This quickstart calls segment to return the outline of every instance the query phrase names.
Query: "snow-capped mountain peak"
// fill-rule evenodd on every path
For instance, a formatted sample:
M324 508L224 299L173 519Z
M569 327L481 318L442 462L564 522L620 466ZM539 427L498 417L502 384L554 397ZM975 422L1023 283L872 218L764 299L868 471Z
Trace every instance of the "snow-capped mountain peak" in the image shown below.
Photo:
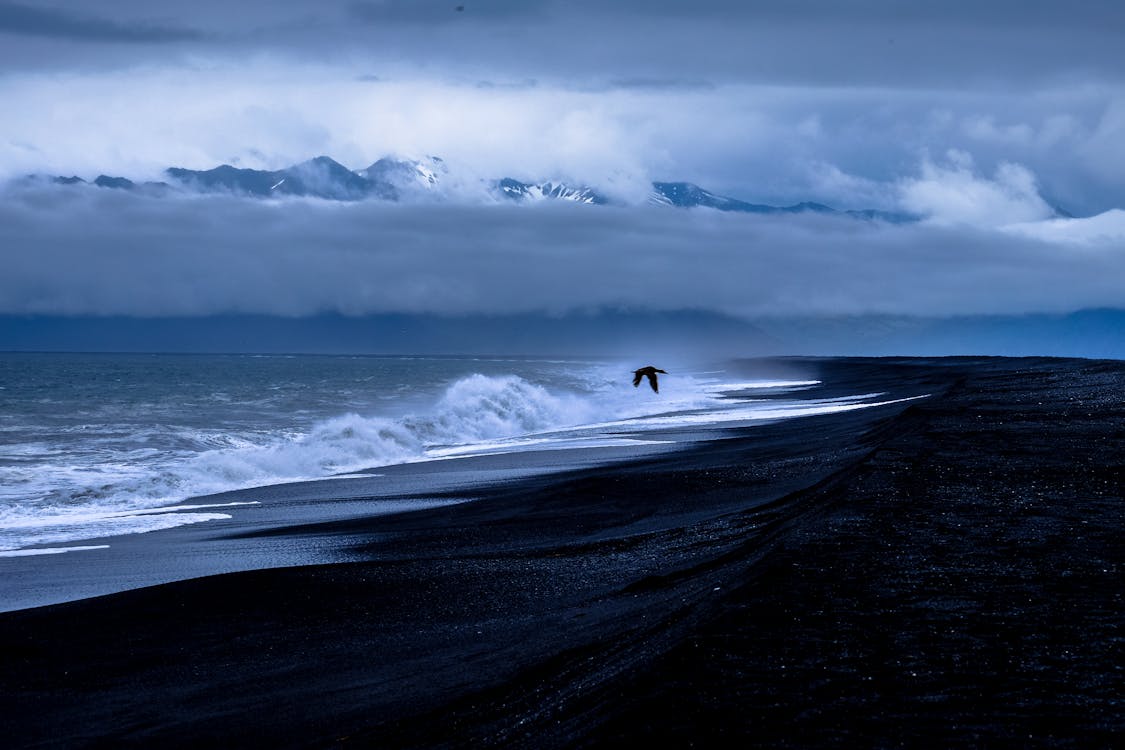
M529 183L509 177L496 180L472 178L452 172L441 157L405 158L386 155L363 169L353 170L327 156L319 156L279 170L261 170L241 168L225 164L204 171L173 167L166 170L168 183L135 183L126 178L100 175L92 183L78 177L27 177L22 184L49 184L118 189L160 196L178 192L227 194L255 198L307 197L338 201L378 200L431 203L436 201L540 203L552 201L596 205L608 205L612 201L594 187L556 179ZM858 219L898 223L918 220L915 216L871 209L841 211L819 203L805 201L785 206L756 204L713 193L689 182L653 182L648 204L676 208L704 208L727 212L766 214L828 214L848 216Z
M379 159L358 173L373 183L387 185L399 192L431 191L436 188L448 172L448 167L440 157L428 156L421 159L405 159L387 156Z
M511 200L525 201L561 200L579 203L601 205L608 203L607 199L592 188L585 186L572 186L563 182L549 181L538 183L526 183L510 178L503 178L496 183L496 190L502 196Z

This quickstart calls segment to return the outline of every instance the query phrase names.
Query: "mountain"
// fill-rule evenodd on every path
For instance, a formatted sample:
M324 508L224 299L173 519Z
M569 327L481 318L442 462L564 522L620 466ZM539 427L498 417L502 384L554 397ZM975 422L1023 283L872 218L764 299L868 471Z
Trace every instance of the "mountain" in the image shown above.
M165 170L169 183L135 183L127 178L100 175L91 183L79 177L29 177L24 180L29 184L45 181L66 185L91 185L103 188L161 193L173 190L202 193L221 193L259 198L295 196L340 201L382 200L407 202L440 199L475 201L480 193L490 194L496 199L521 203L561 201L592 205L607 205L613 202L594 187L557 181L525 182L509 177L487 182L449 182L449 167L440 157L429 156L422 159L380 158L364 169L352 170L327 156L318 157L278 170L263 170L240 168L225 164L208 170L197 170L175 167ZM682 208L706 208L727 212L775 215L808 214L839 215L864 220L897 223L916 221L919 217L873 209L842 211L817 202L802 202L786 206L758 204L716 194L689 182L653 182L649 202L654 205Z
M55 176L29 175L13 181L13 184L27 186L40 185L45 183L50 184L68 186L82 185L113 189L132 191L142 191L150 193L157 193L166 190L169 186L163 182L150 182L138 183L123 177L115 177L102 174L97 177L91 182L77 176Z
M915 216L872 209L840 211L824 204L812 202L804 202L782 207L752 203L714 194L691 183L683 182L653 182L654 192L649 201L656 205L666 205L681 208L705 207L722 211L763 214L798 214L802 213L841 214L859 219L884 221L892 223L903 223L918 220Z
M321 156L283 170L284 180L279 189L295 194L339 200L358 200L375 195L380 198L380 187L364 177L326 156Z
M96 186L109 188L130 190L136 188L136 183L126 178L120 177L112 177L105 175L100 175L93 181Z
M751 213L776 213L785 210L773 206L754 204L731 198L716 195L693 184L685 182L654 182L651 202L658 205L667 205L681 208L704 207L725 211L733 211Z
M322 156L276 171L245 169L224 165L208 170L200 171L174 167L166 170L166 174L183 188L199 192L223 192L260 197L271 197L284 195L314 197L335 200L358 200L370 197L394 198L390 191L374 183L365 176L349 169L327 156Z
M396 200L406 196L430 193L439 185L442 177L448 173L448 168L440 157L431 156L421 160L406 160L389 157L383 157L358 173L364 177L373 185L380 186L384 193L383 197Z
M759 318L752 321L762 333L786 343L787 352L794 354L839 354L881 356L904 354L928 356L968 355L1026 356L1035 355L1125 359L1125 309L1097 308L1062 314L1038 313L1019 315L973 315L938 317L874 314L850 316L818 317Z
M509 178L504 178L496 182L496 191L502 196L512 200L521 201L561 200L594 205L604 205L609 203L608 199L598 193L593 188L582 186L569 186L565 184L550 181L536 184L525 183Z
M395 201L435 187L446 170L443 161L437 157L428 157L424 160L404 160L384 157L362 170L353 171L327 156L318 157L280 170L272 171L236 168L228 165L201 171L170 167L165 173L185 189L200 192L225 192L256 197L299 196L345 201L376 199Z

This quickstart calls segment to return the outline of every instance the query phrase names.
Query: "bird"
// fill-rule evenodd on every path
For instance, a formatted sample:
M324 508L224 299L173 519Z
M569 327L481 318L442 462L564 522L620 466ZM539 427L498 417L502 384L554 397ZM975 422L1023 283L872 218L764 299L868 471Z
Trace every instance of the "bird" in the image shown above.
M659 392L658 386L657 373L668 374L663 370L650 365L634 371L634 376L633 383L634 387L638 387L643 377L647 377L654 392Z

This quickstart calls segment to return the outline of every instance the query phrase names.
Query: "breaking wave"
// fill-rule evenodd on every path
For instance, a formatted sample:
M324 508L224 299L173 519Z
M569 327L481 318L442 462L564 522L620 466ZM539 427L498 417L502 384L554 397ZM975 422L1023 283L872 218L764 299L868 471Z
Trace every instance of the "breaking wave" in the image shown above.
M99 517L108 531L130 523L137 532L205 519L181 513L157 518L133 515L138 510L155 509L196 496L263 485L312 479L384 465L427 459L429 448L463 445L562 428L589 420L597 408L589 398L574 394L554 394L517 376L489 376L473 374L451 383L430 410L396 418L348 413L314 422L309 429L227 434L181 429L175 449L159 450L139 448L68 466L42 451L4 470L6 488L0 490L0 550L68 538L65 527L86 532ZM155 435L167 442L169 430L163 425L135 438L140 445ZM50 470L44 471L44 461L50 461Z
M471 453L478 449L506 451L552 443L561 447L573 443L583 424L589 436L597 426L636 427L659 415L695 413L700 418L723 403L722 391L738 387L776 387L777 383L733 384L668 375L672 388L658 396L645 388L633 389L615 368L592 367L565 372L550 389L515 375L472 374L454 380L428 399L430 406L397 416L348 413L308 421L303 429L282 423L285 414L272 416L274 423L251 422L235 427L150 425L129 433L120 425L102 424L98 435L76 437L84 451L59 450L50 444L27 442L0 462L0 552L27 546L127 532L137 533L223 517L214 513L161 513L162 509L188 498L251 487L323 478L388 465Z

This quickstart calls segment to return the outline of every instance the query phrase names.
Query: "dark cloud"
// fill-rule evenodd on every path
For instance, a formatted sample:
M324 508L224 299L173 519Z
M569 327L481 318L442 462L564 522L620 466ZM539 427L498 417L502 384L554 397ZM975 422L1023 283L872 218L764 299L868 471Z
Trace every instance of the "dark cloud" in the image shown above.
M203 35L199 31L186 27L160 25L137 20L131 17L117 18L98 16L56 8L35 7L17 3L0 2L0 33L85 42L145 43L179 42L202 39Z
M328 0L315 4L293 0L250 0L241 3L201 0L180 7L160 6L161 23L140 23L155 11L143 0L88 2L58 0L46 9L11 2L0 5L8 31L80 40L153 41L184 40L206 33L206 53L239 57L267 53L312 63L363 59L370 64L390 64L488 80L535 78L582 86L632 80L831 86L874 86L948 88L983 87L998 91L1015 84L1062 80L1122 81L1119 29L1125 24L1125 5L1105 0L1078 0L1072 3L981 2L906 3L896 0L753 2L711 0L689 3L669 0L606 2L587 0L484 0L474 3L439 0ZM61 49L48 58L29 49L0 51L0 60L32 68L58 65L60 60L91 65Z
M702 309L736 316L897 314L928 315L1057 312L1120 304L1125 258L1117 249L1125 223L1114 217L1091 238L1055 237L1032 226L1021 233L950 226L887 226L851 220L810 217L777 218L652 208L621 209L558 205L540 207L352 204L297 200L269 203L220 198L157 199L92 188L33 191L7 197L0 208L0 240L9 251L0 285L0 314L131 315L140 316L244 313L296 316L320 313L555 314L608 307L641 310Z
M632 89L636 90L677 91L710 90L715 89L715 85L709 81L668 78L625 78L609 80L606 87L612 89Z
M596 309L659 310L702 309L735 316L921 316L1052 313L1122 304L1125 274L1125 213L1108 210L1125 205L1125 68L1120 61L1125 5L1115 0L908 3L900 0L615 0L255 0L154 4L149 0L0 1L0 179L31 173L158 179L168 165L205 169L224 163L272 170L325 153L356 169L386 155L443 157L448 168L437 199L424 205L298 201L275 204L214 197L153 198L94 188L0 193L0 315L552 315ZM895 227L821 217L773 218L644 207L653 180L691 181L720 194L776 206L811 200L843 208L909 210L928 222ZM500 177L589 184L634 204L632 208L469 206L463 196ZM1059 208L1091 218L1069 223L1045 220Z
M539 78L611 80L690 80L808 85L856 85L958 87L968 85L1000 88L1016 81L1039 81L1072 75L1121 81L1118 29L1125 25L1125 5L1101 0L1088 0L1071 4L996 2L903 3L893 0L765 2L708 2L554 0L547 2L484 2L466 5L465 13L451 12L451 2L386 1L350 3L346 13L366 42L378 38L379 47L396 59L513 71Z
M548 17L551 3L526 2L526 0L484 0L477 3L445 0L357 0L347 4L347 12L350 17L359 21L379 25L409 24L431 26L435 24L451 23L474 24L484 22L537 19Z

